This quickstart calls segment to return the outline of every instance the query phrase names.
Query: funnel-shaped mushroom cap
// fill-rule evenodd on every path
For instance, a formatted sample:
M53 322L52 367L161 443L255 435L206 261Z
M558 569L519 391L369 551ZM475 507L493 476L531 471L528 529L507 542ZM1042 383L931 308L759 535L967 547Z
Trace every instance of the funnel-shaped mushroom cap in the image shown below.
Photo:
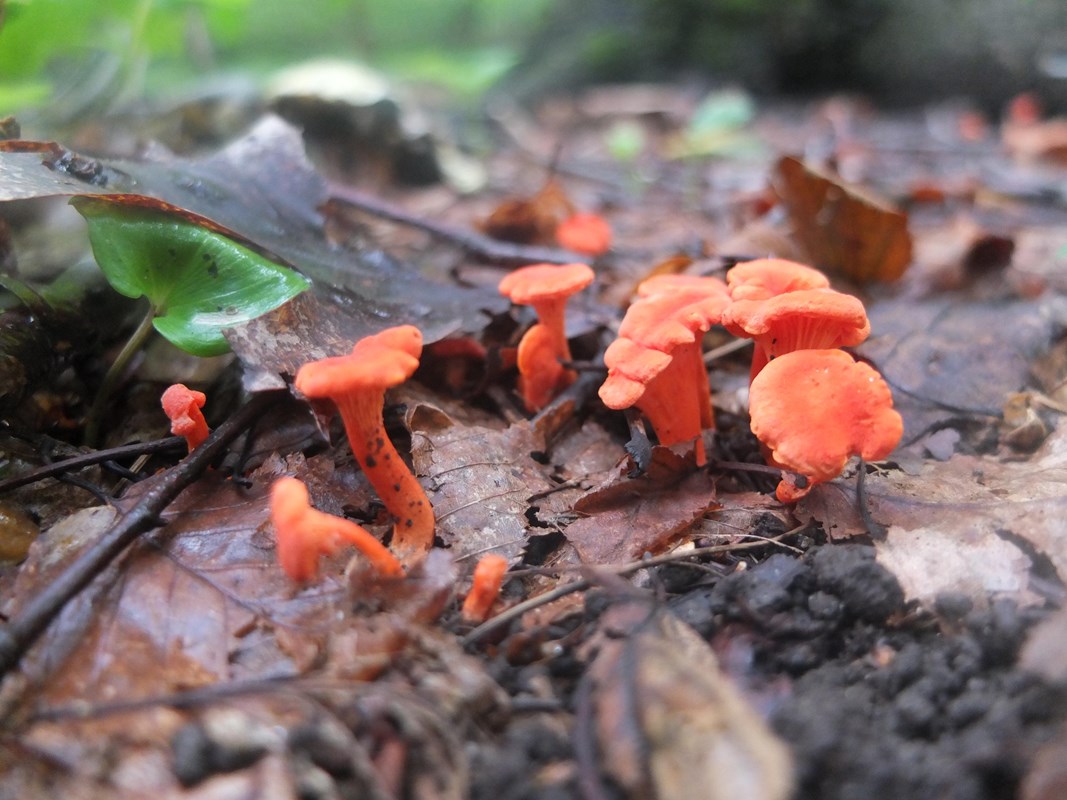
M662 276L646 280L638 290L639 297L628 309L619 329L619 337L604 353L609 375L599 391L600 397L608 408L620 409L635 406L648 418L662 443L669 445L694 440L698 466L705 462L703 443L699 438L701 429L715 427L706 370L701 359L701 336L718 321L729 300L725 285L717 279L688 276Z
M669 352L676 346L695 341L720 320L730 301L725 285L717 278L692 276L658 276L645 281L638 289L638 298L628 309L619 329L619 337L630 339L649 348Z
M410 378L418 366L422 348L422 333L414 326L404 325L387 329L358 341L349 355L323 359L303 365L298 372L295 382L296 388L308 398L332 398L357 391L375 388L383 390L397 385Z
M634 406L645 392L647 386L670 365L672 356L661 351L648 348L629 339L618 338L605 351L604 360L609 372L608 377L598 392L605 405L609 408L620 410Z
M575 263L566 265L536 264L516 269L504 277L499 284L499 292L516 304L538 306L540 303L567 298L588 286L595 277L593 270L586 264Z
M784 502L792 502L806 494L812 485L829 480L839 475L851 457L857 455L867 460L874 461L886 458L898 444L903 432L902 418L894 409L889 387L877 371L840 350L798 350L781 356L767 364L751 383L749 404L752 431L769 451L771 460L777 465L809 477L808 486L800 491L785 481L779 484L776 494Z
M818 349L856 345L865 340L869 333L870 327L862 302L856 298L830 289L812 289L795 291L771 297L765 300L734 300L722 315L722 323L733 335L755 338L771 335L782 343L777 350L783 353L796 349Z
M811 267L787 260L771 258L754 260L737 264L727 272L726 279L732 298L736 300L760 300L786 293L808 289L829 288L829 279L820 271Z
M812 289L794 291L760 300L734 300L722 314L722 323L727 330L735 335L754 339L756 345L753 355L750 377L755 377L767 362L785 353L803 349L826 349L859 344L869 336L870 326L862 302L856 298L830 289Z

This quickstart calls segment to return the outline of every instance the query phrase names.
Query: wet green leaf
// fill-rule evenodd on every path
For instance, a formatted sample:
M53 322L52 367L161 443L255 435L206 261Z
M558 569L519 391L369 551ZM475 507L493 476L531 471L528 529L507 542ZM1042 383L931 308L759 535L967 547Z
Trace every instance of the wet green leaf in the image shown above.
M229 349L221 330L249 321L283 304L309 286L308 281L296 272L268 260L236 242L190 222L164 212L123 206L97 198L77 197L70 201L89 223L90 240L96 260L113 288L127 297L147 297L157 315L153 323L157 331L181 349L198 356L216 355Z

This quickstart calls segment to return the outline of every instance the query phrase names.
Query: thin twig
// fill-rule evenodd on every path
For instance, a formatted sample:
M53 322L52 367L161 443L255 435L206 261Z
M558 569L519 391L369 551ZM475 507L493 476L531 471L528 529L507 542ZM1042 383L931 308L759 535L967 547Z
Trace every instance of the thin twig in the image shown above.
M475 231L447 225L413 214L400 207L353 188L331 183L329 187L330 199L380 218L419 229L462 248L470 254L499 265L516 265L538 263L564 264L582 260L581 256L564 249L523 245L493 239Z
M44 479L66 473L77 471L88 466L129 457L168 451L185 447L185 439L175 436L161 439L90 452L39 467L24 474L0 481L0 494Z
M114 526L88 547L53 581L44 587L0 629L0 677L16 665L26 650L47 627L64 606L81 591L104 569L144 532L159 525L162 511L220 455L226 446L263 413L266 407L276 399L276 392L258 394L215 430L204 442L177 465L161 475L130 510L124 513Z
M555 601L570 594L592 588L595 582L587 577L571 582L514 605L473 629L461 639L462 646L467 647L477 642L496 629L520 617L529 611ZM676 552L619 565L605 565L597 567L601 571L620 576L627 576L647 568L689 559L694 557L754 548L776 542L773 537L757 541L707 547L681 552Z

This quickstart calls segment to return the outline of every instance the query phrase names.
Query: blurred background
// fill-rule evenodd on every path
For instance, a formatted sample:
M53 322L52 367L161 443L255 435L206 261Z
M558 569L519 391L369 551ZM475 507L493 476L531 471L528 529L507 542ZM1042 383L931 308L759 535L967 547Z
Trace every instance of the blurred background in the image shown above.
M443 88L454 98L476 100L496 91L524 102L587 84L632 81L681 81L707 88L731 84L765 97L808 96L831 92L860 93L885 106L913 105L959 97L995 113L1018 92L1033 91L1054 111L1067 108L1067 4L1061 0L583 0L300 0L0 0L0 117L17 112L24 128L49 127L90 113L152 98L159 100L207 92L261 91L279 69L304 59L327 56L356 59L394 77Z

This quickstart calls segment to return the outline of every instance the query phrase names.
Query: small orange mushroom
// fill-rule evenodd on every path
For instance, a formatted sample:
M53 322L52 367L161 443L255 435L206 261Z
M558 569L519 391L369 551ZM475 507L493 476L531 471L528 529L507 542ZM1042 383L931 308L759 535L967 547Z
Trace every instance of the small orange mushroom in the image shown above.
M619 329L619 338L604 352L608 376L598 393L608 408L620 409L636 406L649 420L661 443L668 445L694 440L697 465L706 464L706 453L700 435L701 429L714 428L714 417L706 369L703 363L701 346L703 334L718 322L729 300L725 284L717 278L688 276L661 276L647 280L638 290L638 297L627 311Z
M528 331L520 342L518 360L520 377L519 388L528 412L538 412L557 394L575 380L577 374L561 366L560 361L570 361L571 355L565 332L565 307L570 296L588 286L595 277L591 268L584 264L574 263L565 265L537 264L520 268L503 277L498 290L515 304L533 306L540 321Z
M795 262L776 258L769 258L738 263L727 272L726 280L733 300L760 300L790 292L808 289L829 288L830 284L827 276L815 268Z
M853 455L873 462L886 458L898 444L903 432L903 420L894 409L888 385L876 370L840 349L795 350L769 362L751 383L749 403L752 431L764 446L771 464L806 476L806 486L799 487L786 480L780 482L775 493L779 500L788 503L800 499L815 485L837 477Z
M487 618L499 595L508 566L508 559L498 554L487 554L480 559L474 570L472 587L464 600L461 611L462 618L470 622L482 622Z
M171 421L171 432L175 435L185 437L190 452L201 444L209 435L209 429L201 410L206 402L206 395L200 391L191 390L183 384L174 384L166 389L161 397L162 407L166 415Z
M354 455L387 509L397 520L393 532L392 546L405 560L420 556L432 547L435 521L432 507L422 487L400 457L384 429L383 412L385 390L401 383L412 375L418 366L422 347L422 334L415 326L405 325L386 329L358 341L349 356L327 358L305 364L299 369L294 384L307 398L331 399L340 413Z
M295 581L311 580L317 575L319 558L323 555L334 555L345 542L355 546L383 576L398 576L403 573L400 563L385 546L366 530L354 522L319 511L311 507L306 486L296 478L282 477L275 481L271 489L271 517L276 533L278 561L288 576Z
M869 336L870 326L863 304L859 299L830 289L810 289L787 292L761 300L734 300L722 314L722 323L731 334L754 339L755 345L749 379L754 378L769 361L783 354L802 349L826 349L859 344Z
M610 249L612 241L612 229L604 218L594 213L576 213L564 219L558 224L555 234L557 243L562 247L575 252L594 257L602 255Z

